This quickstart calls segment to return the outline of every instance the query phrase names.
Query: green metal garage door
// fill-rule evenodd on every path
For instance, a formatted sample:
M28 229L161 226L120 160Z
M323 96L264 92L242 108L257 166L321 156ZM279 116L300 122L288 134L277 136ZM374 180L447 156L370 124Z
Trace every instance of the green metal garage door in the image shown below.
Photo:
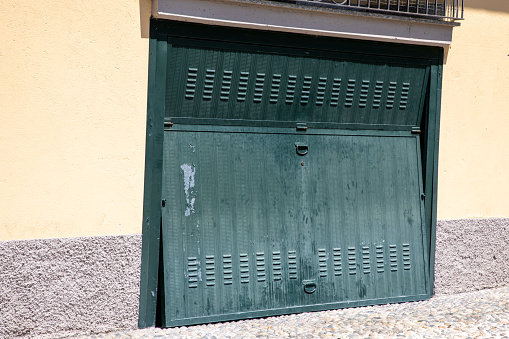
M416 136L344 133L337 131L310 133L304 135L266 128L242 128L235 132L214 128L193 128L165 132L163 196L166 200L163 210L163 249L165 272L166 324L170 326L354 305L359 301L393 298L398 301L403 296L426 295L426 279L423 248L423 225L418 140Z
M161 219L161 248L159 306L162 326L175 326L364 305L426 299L430 294L430 237L426 222L425 196L420 131L428 97L430 62L426 59L314 48L289 48L260 43L244 43L169 36L165 54L164 131L162 136Z

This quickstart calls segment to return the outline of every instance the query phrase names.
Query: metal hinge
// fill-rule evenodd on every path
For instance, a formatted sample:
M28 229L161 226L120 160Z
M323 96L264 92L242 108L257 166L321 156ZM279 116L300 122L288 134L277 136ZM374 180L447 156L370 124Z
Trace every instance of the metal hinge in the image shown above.
M164 121L164 129L168 129L172 128L173 124L171 121Z
M296 130L299 131L307 131L308 127L307 127L306 123L297 123L296 126Z

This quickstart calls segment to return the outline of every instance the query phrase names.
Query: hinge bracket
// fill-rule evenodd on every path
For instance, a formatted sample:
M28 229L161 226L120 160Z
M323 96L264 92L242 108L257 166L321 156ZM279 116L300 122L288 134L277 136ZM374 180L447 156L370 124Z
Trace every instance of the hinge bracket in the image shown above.
M172 128L173 124L171 121L164 121L164 129L167 129Z
M299 131L307 131L308 127L307 127L306 123L297 123L296 126L296 130Z

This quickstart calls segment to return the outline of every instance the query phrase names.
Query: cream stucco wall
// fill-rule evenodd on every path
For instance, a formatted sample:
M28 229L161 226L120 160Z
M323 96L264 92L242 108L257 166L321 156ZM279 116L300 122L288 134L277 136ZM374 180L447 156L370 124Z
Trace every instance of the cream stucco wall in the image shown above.
M0 140L0 240L141 233L148 53L148 20L150 13L150 0L69 1L43 1L13 0L0 2ZM481 217L509 217L509 146L509 113L509 6L493 0L470 0L461 27L454 29L453 41L444 71L444 79L439 174L438 219Z
M11 0L0 2L0 192L0 240L141 233L142 214L148 54L147 27L151 1L125 0L87 0L45 1Z
M454 29L452 46L444 69L439 162L438 207L438 219L483 217L509 217L509 28L509 2L490 0L470 0L466 3L465 18L460 27Z

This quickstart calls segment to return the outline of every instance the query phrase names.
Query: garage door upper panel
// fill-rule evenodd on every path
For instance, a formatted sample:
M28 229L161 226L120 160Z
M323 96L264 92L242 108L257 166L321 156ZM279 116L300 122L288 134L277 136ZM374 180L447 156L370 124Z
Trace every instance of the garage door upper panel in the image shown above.
M234 49L173 45L169 51L166 108L166 117L175 122L225 124L225 121L250 124L254 121L268 123L301 122L324 124L336 127L340 125L369 128L406 129L419 125L427 81L428 67L421 60L318 51L294 50L284 54L264 50L259 47L236 45Z

